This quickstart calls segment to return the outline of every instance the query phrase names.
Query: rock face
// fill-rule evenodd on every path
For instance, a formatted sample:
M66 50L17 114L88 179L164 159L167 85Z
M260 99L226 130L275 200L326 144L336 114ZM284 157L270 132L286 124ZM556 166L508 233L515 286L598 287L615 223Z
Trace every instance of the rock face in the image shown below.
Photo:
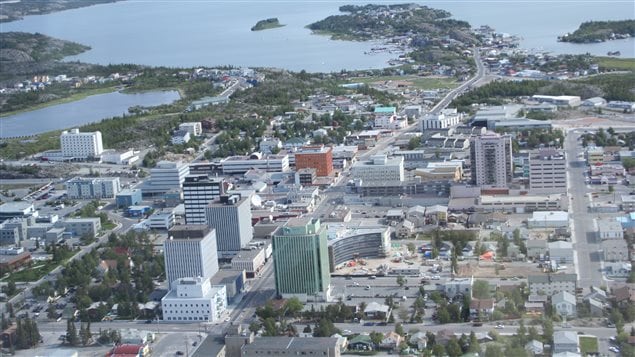
M0 49L0 63L8 62L17 63L28 62L32 62L35 60L30 55L25 52L21 50L8 48Z

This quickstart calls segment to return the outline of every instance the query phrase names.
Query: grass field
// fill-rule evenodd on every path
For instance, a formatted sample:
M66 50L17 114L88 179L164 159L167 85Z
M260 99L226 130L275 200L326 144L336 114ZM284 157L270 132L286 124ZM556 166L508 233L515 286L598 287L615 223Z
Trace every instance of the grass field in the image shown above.
M579 338L581 353L583 356L592 353L597 353L598 351L598 341L596 337L584 336L579 337Z
M597 57L599 65L601 69L627 70L631 71L635 71L635 59L626 59L610 57Z
M455 79L451 78L439 77L441 78L433 77L407 76L380 76L376 77L361 77L352 79L353 82L360 82L368 84L377 83L383 83L389 81L396 81L411 82L414 87L418 89L428 90L435 89L451 89L457 87L459 83Z

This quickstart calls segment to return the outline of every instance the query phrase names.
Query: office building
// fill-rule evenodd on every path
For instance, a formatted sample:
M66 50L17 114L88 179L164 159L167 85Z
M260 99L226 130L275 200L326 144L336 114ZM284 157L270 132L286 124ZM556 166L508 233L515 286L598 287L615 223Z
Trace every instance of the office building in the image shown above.
M66 187L68 198L73 199L90 199L113 198L120 192L120 181L118 177L110 178L86 178L76 177L66 182Z
M327 228L321 225L319 219L304 217L291 219L283 226L278 228L272 235L274 263L276 291L277 295L283 297L290 297L295 296L303 300L310 298L324 300L328 300L330 287L330 279L327 240Z
M270 172L285 172L289 171L289 155L263 155L259 153L254 153L248 156L231 156L220 161L221 167L224 174L242 174L253 169L258 169Z
M94 132L88 132L80 133L79 129L75 128L68 131L63 131L60 137L62 156L69 158L85 159L90 158L99 158L103 151L103 146L101 132L98 131Z
M226 287L223 285L211 285L209 277L200 277L194 277L180 278L174 281L172 289L162 298L161 303L164 321L179 322L221 322L227 307L227 302Z
M296 170L311 168L316 169L317 176L330 176L333 172L333 159L331 147L326 147L322 145L318 145L316 146L305 146L299 151L295 153L295 162Z
M330 272L335 272L336 268L353 260L360 258L384 258L389 255L391 247L390 231L388 227L369 227L338 224L328 224L328 251Z
M495 187L505 187L512 181L513 169L511 137L506 135L504 136L494 133L489 132L481 136L474 137L470 139L470 154L472 178L472 183L478 186Z
M279 336L277 337L261 337L253 339L253 342L244 344L241 348L240 357L262 356L265 355L269 356L308 355L331 357L339 357L344 348L341 339L333 337L308 337L304 338Z
M354 163L351 170L353 178L361 180L363 182L384 182L395 181L404 182L404 159L402 156L389 158L385 155L374 155L367 161L359 161Z
M461 121L461 115L458 113L456 108L448 108L443 110L439 113L430 113L425 116L422 121L422 131L431 130L437 130L444 129L458 125Z
M100 218L96 217L91 217L87 218L68 218L63 221L59 222L55 224L65 228L65 231L68 232L74 236L81 237L86 236L95 237L101 228L101 222Z
M18 242L23 240L28 239L27 234L27 219L21 218L15 218L5 221L0 224L0 235L2 230L6 229L7 234L12 234L14 233L18 235L15 238ZM16 229L14 232L14 228Z
M577 280L577 274L547 274L543 275L528 275L528 284L530 292L530 295L543 295L552 296L558 292L565 291L572 294L576 294Z
M218 265L216 243L216 234L214 230L204 225L179 225L169 230L168 237L164 243L164 250L166 277L171 289L174 281L181 278L196 277L209 278L215 274L218 270Z
M220 256L229 257L235 255L242 247L246 247L253 237L253 229L251 223L252 216L249 198L235 195L221 196L219 199L209 203L205 208L205 214L207 225L216 230L217 245Z
M180 124L179 125L179 130L187 131L191 136L201 136L202 134L202 126L201 122L185 122Z
M159 161L155 167L150 170L150 176L149 180L145 181L142 190L143 195L161 195L172 190L181 190L184 181L186 176L189 175L189 166L181 162Z
M529 187L533 192L548 193L564 193L567 191L566 172L566 162L564 152L553 149L542 149L529 154Z
M206 224L205 207L212 201L220 197L224 192L224 178L212 178L207 175L188 175L183 183L183 194L186 224Z
M121 191L116 195L116 200L115 200L117 208L121 208L125 209L131 206L139 205L142 201L142 194L141 190L135 189L125 189Z

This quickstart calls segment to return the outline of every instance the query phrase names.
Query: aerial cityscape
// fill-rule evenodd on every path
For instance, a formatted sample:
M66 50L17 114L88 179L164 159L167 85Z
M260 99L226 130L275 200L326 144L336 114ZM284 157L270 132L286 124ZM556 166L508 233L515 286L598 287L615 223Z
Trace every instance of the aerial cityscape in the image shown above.
M588 2L386 1L202 1L198 2L119 0L2 0L0 8L0 355L63 357L228 356L350 355L462 357L635 356L635 181L635 40L635 2L614 0Z

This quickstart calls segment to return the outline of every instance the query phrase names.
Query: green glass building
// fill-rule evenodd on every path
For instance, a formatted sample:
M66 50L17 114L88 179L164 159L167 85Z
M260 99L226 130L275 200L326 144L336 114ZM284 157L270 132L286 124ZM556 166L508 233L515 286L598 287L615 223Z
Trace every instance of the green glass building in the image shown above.
M308 299L315 299L328 300L330 285L330 277L326 227L321 225L319 219L305 218L292 218L286 224L275 231L272 238L276 288L277 296L288 297L296 296L303 300Z

